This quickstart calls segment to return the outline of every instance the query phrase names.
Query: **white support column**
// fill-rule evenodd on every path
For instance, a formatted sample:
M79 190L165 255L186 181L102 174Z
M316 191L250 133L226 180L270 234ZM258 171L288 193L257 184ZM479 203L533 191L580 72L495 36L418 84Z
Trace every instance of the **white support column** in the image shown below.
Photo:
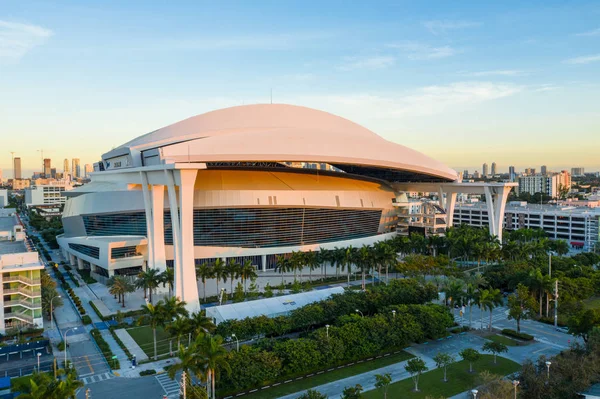
M181 254L180 249L181 245L180 241L181 233L179 218L177 195L176 196L173 174L171 170L164 170L168 195L172 232L173 245L174 263L174 271L175 275L174 286L175 296L177 297L181 289L179 279L180 278L179 273L181 262Z
M147 243L148 252L147 250L148 268L155 268L155 257L154 250L155 246L154 231L154 221L152 205L148 185L148 180L146 172L140 172L142 190L144 202L145 214L146 218L147 236L148 245Z
M266 272L267 270L267 255L263 255L261 256L262 266L262 272Z
M165 185L153 185L151 195L152 203L153 225L153 235L154 241L153 245L154 249L154 267L160 271L166 270L166 259L164 237L164 201Z
M446 209L447 221L447 227L452 227L453 225L453 218L454 214L457 195L457 193L447 193L446 204L445 211Z
M76 259L77 263L77 266L78 270L83 270L84 266L83 265L83 260L81 258L77 257Z
M493 198L490 186L485 186L484 191L486 199L486 206L488 215L489 231L490 235L494 236L498 236L497 231L496 218L495 218Z
M440 187L438 192L439 200L439 204L440 208L445 209L445 203L444 199L443 192L442 188Z
M509 194L511 190L511 187L498 187L500 188L495 188L496 192L494 195L494 210L495 224L497 229L497 233L496 235L501 244L502 242L502 237L504 221L504 216L507 199Z
M174 249L175 259L175 296L181 300L186 302L186 307L190 313L199 311L200 309L194 259L193 203L194 197L194 187L198 170L178 170L177 172L167 171L167 177L171 215L173 226L173 238L177 245ZM177 204L174 186L173 173L179 173L180 180L179 191L179 216L177 210Z

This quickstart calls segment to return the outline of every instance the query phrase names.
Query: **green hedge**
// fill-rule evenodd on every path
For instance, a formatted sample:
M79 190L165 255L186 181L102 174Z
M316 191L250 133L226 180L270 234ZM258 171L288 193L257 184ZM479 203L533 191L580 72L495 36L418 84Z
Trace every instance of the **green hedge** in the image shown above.
M90 316L89 315L85 315L82 317L82 321L84 325L87 325L92 323L92 320Z
M119 361L117 359L116 361L112 359L113 355L114 355L110 348L108 344L104 339L98 329L92 329L90 332L95 341L109 365L110 365L111 369L119 369L120 367Z
M105 321L109 318L104 317L100 312L93 302L93 301L90 300L89 303L90 305L97 315L97 316L101 318L101 320Z
M525 333L521 333L511 329L502 329L502 334L519 339L527 341L531 341L535 338L531 335Z
M139 375L142 376L152 375L156 374L156 371L153 369L147 369L149 370L140 371Z
M114 331L114 329L113 328L109 328L109 330L111 333L111 334L115 340L128 357L128 358L132 358L132 355L128 349L124 344L122 341Z

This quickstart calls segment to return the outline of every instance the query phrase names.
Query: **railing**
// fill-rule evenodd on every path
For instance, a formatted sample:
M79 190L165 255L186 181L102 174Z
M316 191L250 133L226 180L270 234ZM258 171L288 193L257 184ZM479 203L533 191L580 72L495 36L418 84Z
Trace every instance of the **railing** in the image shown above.
M12 275L14 276L7 276L3 277L3 282L7 283L10 282L18 282L30 285L41 285L41 279L31 279L24 276L16 275Z
M24 288L11 288L9 289L4 289L3 292L4 295L11 294L20 294L25 295L31 297L41 297L41 291L38 291L28 290Z
M24 306L30 309L37 309L42 307L42 303L33 303L28 301L20 300L12 300L8 301L4 301L4 307L11 306Z
M33 324L33 317L24 313L14 312L12 313L8 313L4 315L4 319L15 318L22 320L23 320L31 324Z

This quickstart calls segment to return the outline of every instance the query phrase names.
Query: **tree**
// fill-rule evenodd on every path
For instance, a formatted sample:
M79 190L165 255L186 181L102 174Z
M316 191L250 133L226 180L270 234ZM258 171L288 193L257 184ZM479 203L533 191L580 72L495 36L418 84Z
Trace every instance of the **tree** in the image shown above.
M125 307L125 294L134 291L135 289L134 285L129 282L130 281L121 276L115 276L112 281L109 290L109 292L119 298L119 302L122 303L122 307Z
M493 309L498 306L502 304L502 295L499 289L493 289L486 290L482 290L479 297L479 305L482 310L489 310L490 314L490 318L489 329L491 332L492 328L492 319Z
M291 266L289 258L284 254L280 255L276 255L276 267L277 271L281 274L281 285L283 288L284 284L284 274L290 271L291 270Z
M222 337L218 335L214 336L209 335L205 335L200 337L198 348L199 349L198 354L205 359L207 375L208 375L209 393L212 399L216 399L216 393L215 389L217 376L216 372L217 368L230 374L231 374L231 369L229 364L226 359L227 350L223 346L223 341Z
M214 278L214 272L213 268L209 264L205 262L196 266L196 275L197 279L201 280L203 284L203 294L204 300L206 303L206 281L209 279ZM218 286L217 289L218 292Z
M181 338L191 332L192 327L189 318L179 316L174 320L166 325L165 329L172 337L177 339L177 348L179 348L181 344Z
M212 265L212 277L216 279L217 296L221 295L220 294L219 287L219 283L222 279L223 280L225 284L227 280L227 276L225 268L225 263L222 258L217 258L213 264Z
M230 293L230 297L233 298L234 292L233 287L234 279L237 279L241 277L241 267L239 263L234 259L236 258L230 258L227 263L225 267L225 272L226 276L230 279L231 289Z
M235 303L243 302L245 297L244 288L241 283L242 282L238 282L235 289L233 297L234 304Z
M149 268L145 271L139 273L135 284L137 288L144 288L144 298L146 298L146 292L148 292L149 300L152 304L152 299L153 291L160 285L161 281L161 274L158 269Z
M531 317L531 313L530 309L535 306L535 301L531 297L528 288L519 282L514 294L510 295L508 299L508 320L515 320L517 324L517 331L520 332L520 322Z
M419 393L418 384L420 376L423 372L428 370L428 368L423 360L423 359L416 357L409 360L405 366L405 370L410 374L412 379L415 386L414 391Z
M247 282L248 280L252 280L258 277L258 275L256 271L256 267L253 265L251 260L247 259L242 266L240 272L243 282L244 288L244 292L246 295L247 291Z
M497 362L497 355L508 351L508 349L506 345L502 343L492 341L488 342L487 342L483 345L482 350L488 352L493 353L494 357L494 364L498 363Z
M447 353L440 352L432 359L436 362L436 366L439 368L443 368L444 372L444 382L447 382L447 367L451 364L455 362L455 358L451 355Z
M190 318L191 329L193 333L197 335L201 335L205 333L211 333L215 331L216 327L214 323L205 315L205 311L200 311L192 314Z
M472 364L478 360L481 356L479 352L475 349L471 348L464 348L459 354L462 358L464 360L469 362L469 372L472 373L473 371Z
M578 336L580 336L587 344L590 333L594 327L600 325L600 311L596 309L587 309L579 312L572 316L568 321L568 325L569 333Z
M197 340L186 348L183 346L179 345L177 355L179 359L179 362L174 362L172 366L169 369L168 373L170 378L174 379L177 372L181 371L185 371L188 376L194 376L204 382L207 382L207 374L206 370L207 364L206 359L202 356L200 351L196 342L200 341L205 338L203 335L197 337Z
M157 360L157 349L156 332L156 328L163 325L165 320L164 317L163 305L161 301L155 306L150 302L146 305L141 306L143 313L138 320L138 326L146 323L150 326L153 332L154 352L154 360Z
M358 399L362 398L362 394L363 388L360 384L357 384L353 387L345 387L342 393L341 399Z
M376 380L375 387L382 390L384 395L384 399L387 399L387 395L392 379L390 372L382 375L378 374L375 375Z
M297 398L298 399L326 399L329 398L325 395L315 390L309 389L302 395Z
M174 289L174 268L168 267L167 267L165 271L160 274L160 282L162 283L163 287L168 287L168 296L171 297L173 289Z
M76 391L83 386L83 382L78 380L75 371L66 372L60 369L59 374L65 377L59 380L55 380L47 373L42 373L34 372L30 379L21 381L12 386L12 391L22 393L16 398L23 399L58 399L75 398Z

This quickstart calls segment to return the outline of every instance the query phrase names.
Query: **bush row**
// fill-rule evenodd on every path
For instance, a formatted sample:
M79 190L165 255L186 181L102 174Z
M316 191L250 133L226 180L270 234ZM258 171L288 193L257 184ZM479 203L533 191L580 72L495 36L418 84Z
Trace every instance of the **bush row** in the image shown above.
M447 335L447 328L453 325L453 317L446 308L440 305L430 304L426 305L401 305L385 308L386 312L369 317L365 317L355 314L341 316L328 328L319 328L302 338L294 339L260 339L253 346L243 345L238 352L233 350L227 354L227 360L233 371L230 375L222 372L219 384L229 395L249 388L272 384L276 381L293 378L391 351L401 349L414 342L422 342L426 339L434 339ZM391 310L396 311L394 316Z
M111 325L111 329L110 327L109 330L111 333L111 334L115 340L127 356L127 357L131 359L133 357L132 355L128 349L124 344L122 341L115 332Z
M502 334L516 338L527 341L531 341L535 338L531 335L524 333L518 332L514 330L510 329L502 329Z
M429 284L421 284L415 280L409 279L392 280L389 285L382 285L376 286L365 292L361 291L347 290L342 294L333 295L331 298L308 305L293 311L287 316L272 318L261 316L239 320L231 320L219 324L216 332L222 336L230 336L234 334L240 339L249 339L259 337L274 337L297 331L307 331L311 329L333 323L338 317L356 312L357 308L365 315L377 314L385 308L392 305L411 304L424 304L438 297L436 286Z
M153 369L150 369L146 370L140 371L139 375L142 376L152 375L156 374L156 371Z
M98 329L92 329L91 334L110 367L113 369L120 369L120 364L118 360L113 360L112 358L114 355L108 344L104 339Z
M54 264L55 274L60 281L61 281L61 285L63 289L69 296L75 305L80 314L80 318L86 315L86 311L83 307L79 298L75 293L62 274L58 270L57 264Z

